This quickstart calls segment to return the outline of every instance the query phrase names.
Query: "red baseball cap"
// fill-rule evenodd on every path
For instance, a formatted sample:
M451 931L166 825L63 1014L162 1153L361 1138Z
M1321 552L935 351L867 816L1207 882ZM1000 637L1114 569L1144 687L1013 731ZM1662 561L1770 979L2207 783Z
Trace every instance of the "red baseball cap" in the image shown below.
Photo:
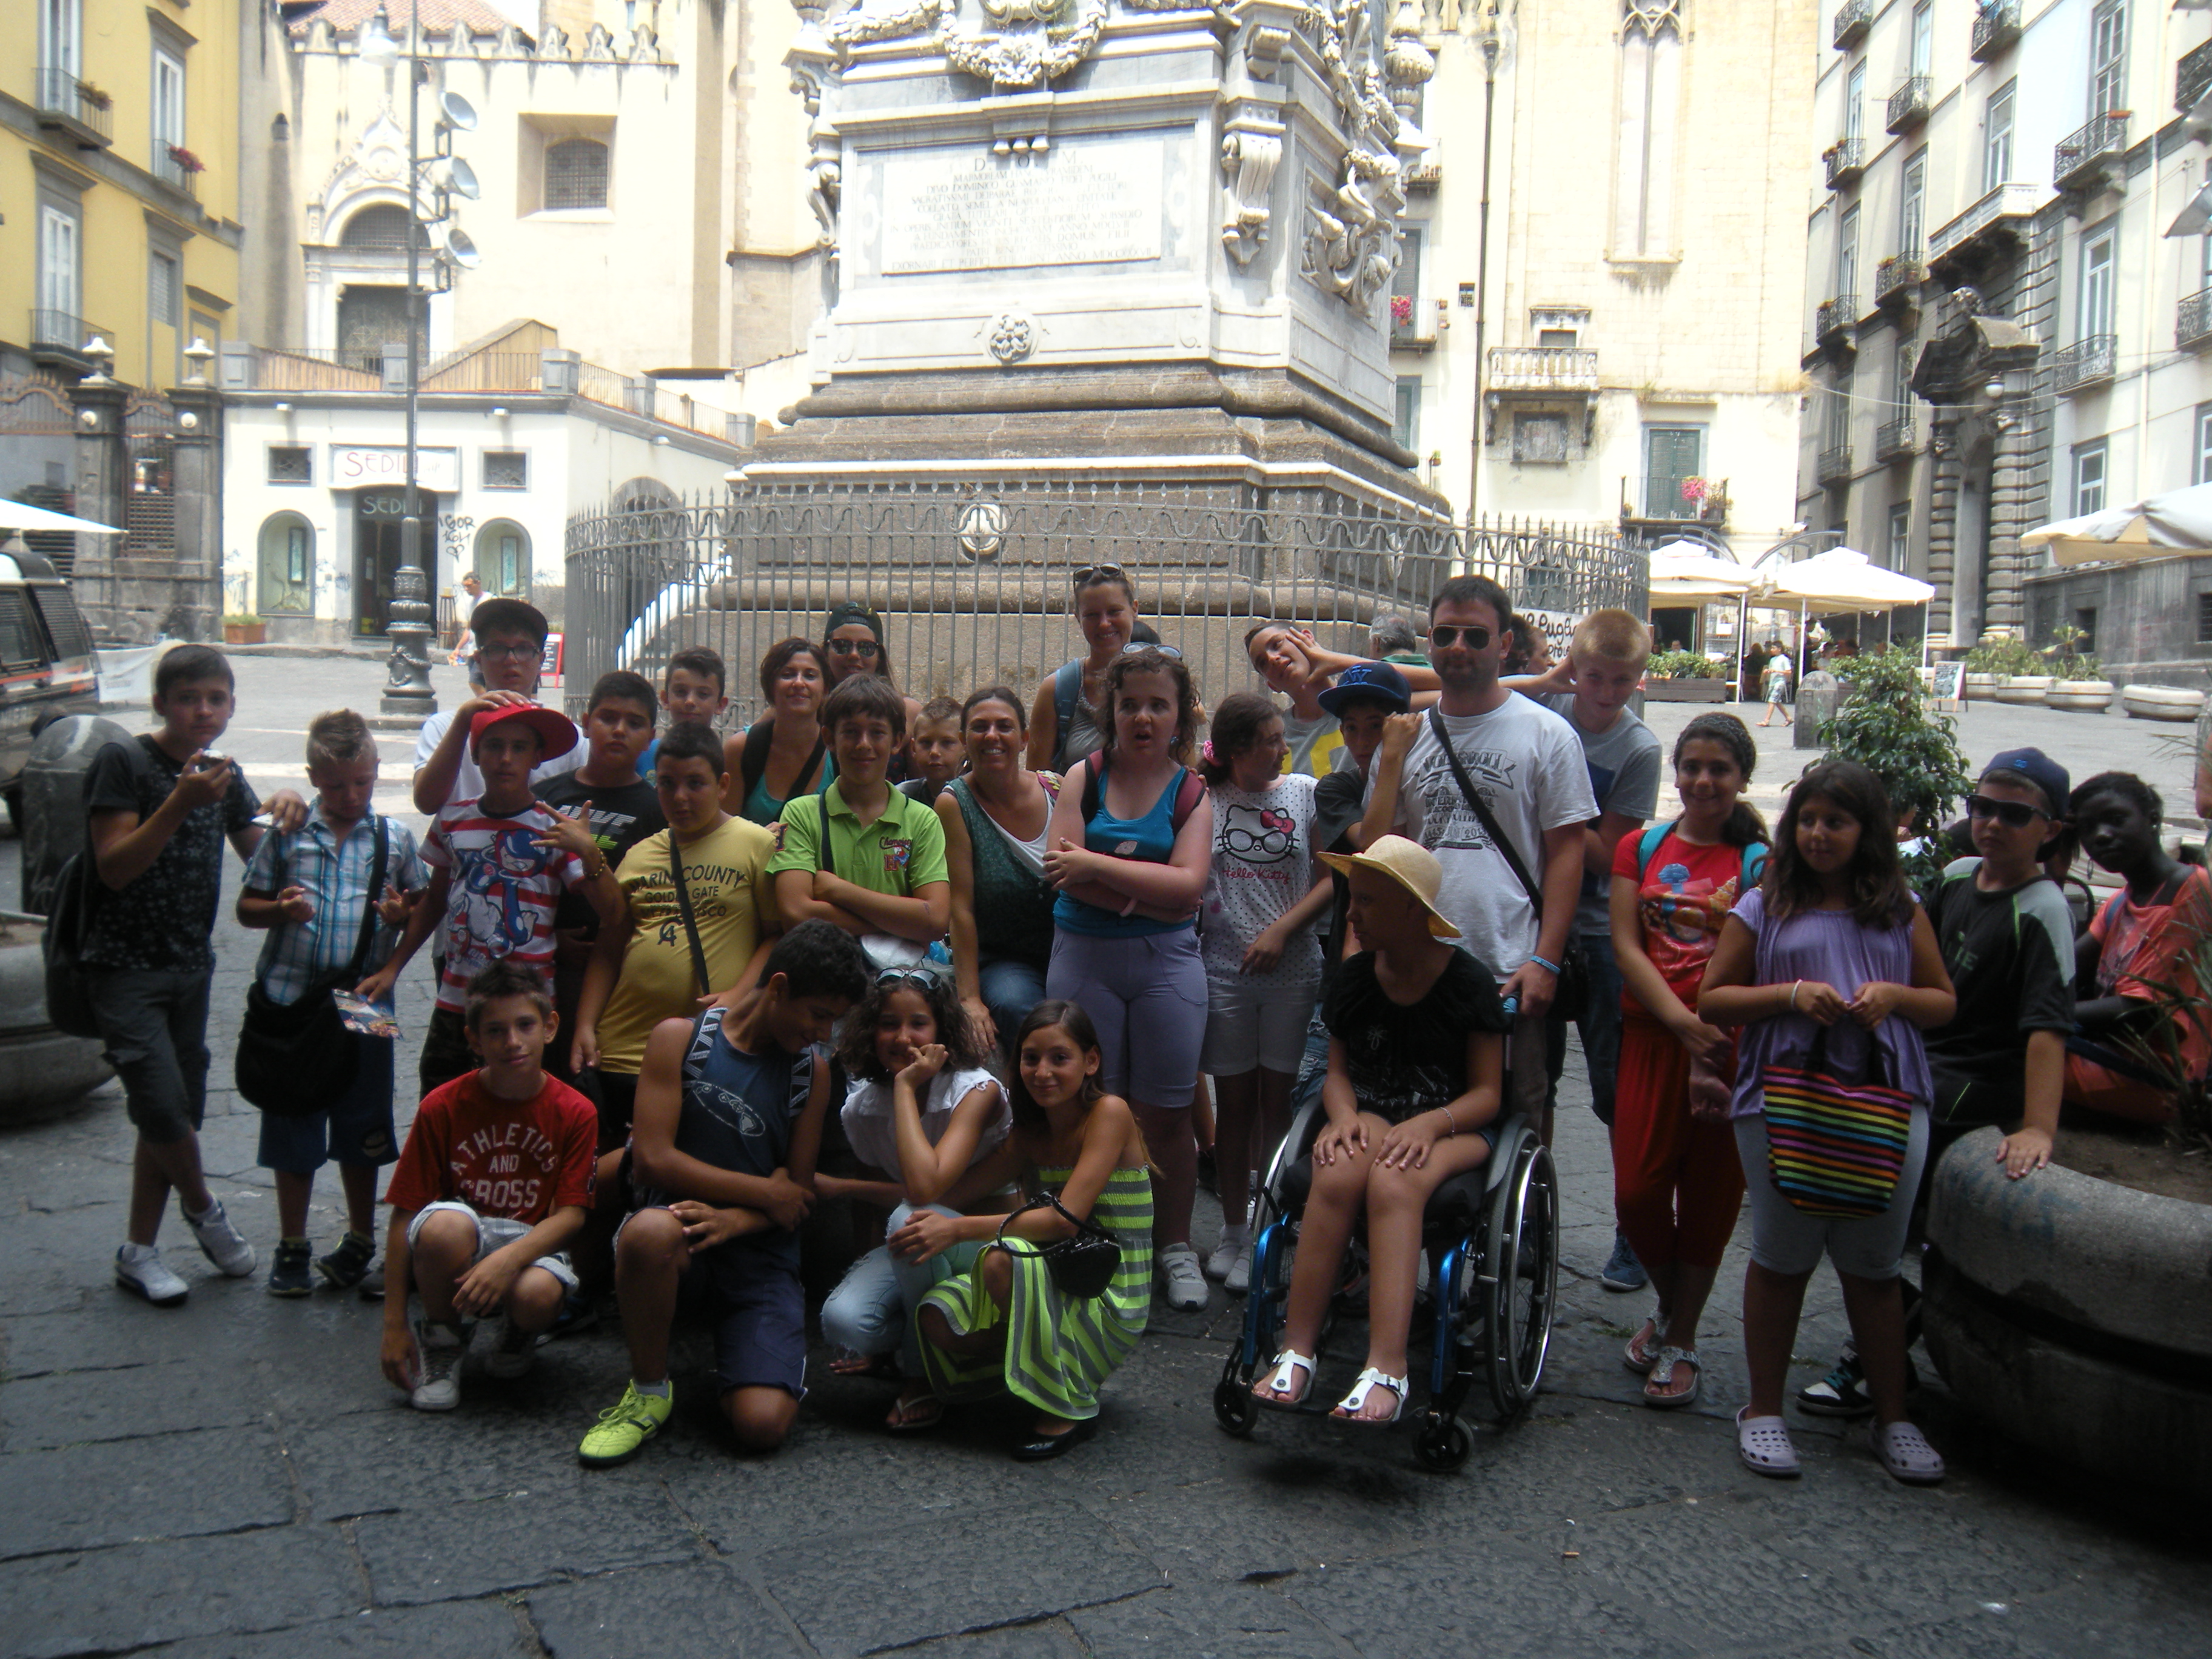
M512 704L481 711L471 719L471 749L472 755L485 732L498 723L521 724L536 732L541 740L543 759L548 760L567 754L577 745L578 733L575 724L562 713L534 704Z

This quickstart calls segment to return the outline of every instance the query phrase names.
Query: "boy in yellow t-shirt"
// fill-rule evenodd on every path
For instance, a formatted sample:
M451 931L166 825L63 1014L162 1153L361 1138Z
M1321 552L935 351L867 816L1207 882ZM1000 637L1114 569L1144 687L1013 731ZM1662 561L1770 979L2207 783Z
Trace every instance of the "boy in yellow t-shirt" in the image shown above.
M599 1150L619 1147L628 1136L647 1040L659 1021L695 1013L703 996L752 981L776 927L767 869L777 847L772 832L726 813L720 803L725 766L721 738L707 726L686 722L672 727L660 741L654 789L671 828L639 842L624 857L617 873L629 907L624 926L601 929L585 978L571 1059L580 1074L588 1066L600 1114ZM686 926L672 855L680 870L692 925Z

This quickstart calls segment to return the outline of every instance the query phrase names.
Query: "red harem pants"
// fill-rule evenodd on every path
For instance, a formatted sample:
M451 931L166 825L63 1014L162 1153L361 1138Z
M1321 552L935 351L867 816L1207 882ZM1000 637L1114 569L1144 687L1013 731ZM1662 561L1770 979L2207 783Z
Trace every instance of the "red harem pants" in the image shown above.
M1680 1262L1699 1267L1718 1267L1736 1223L1745 1192L1745 1182L1731 1123L1693 1120L1687 1107L1691 1056L1663 1024L1632 1011L1624 1018L1612 1139L1618 1224L1647 1269ZM1733 1076L1732 1052L1723 1069Z

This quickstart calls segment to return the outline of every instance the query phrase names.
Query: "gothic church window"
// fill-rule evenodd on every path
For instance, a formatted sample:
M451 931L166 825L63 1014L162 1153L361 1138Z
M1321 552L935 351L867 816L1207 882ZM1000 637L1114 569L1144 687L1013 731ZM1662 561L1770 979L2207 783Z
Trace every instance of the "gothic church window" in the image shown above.
M1680 0L1625 0L1620 43L1620 88L1612 257L1618 259L1673 258L1673 221L1682 41Z

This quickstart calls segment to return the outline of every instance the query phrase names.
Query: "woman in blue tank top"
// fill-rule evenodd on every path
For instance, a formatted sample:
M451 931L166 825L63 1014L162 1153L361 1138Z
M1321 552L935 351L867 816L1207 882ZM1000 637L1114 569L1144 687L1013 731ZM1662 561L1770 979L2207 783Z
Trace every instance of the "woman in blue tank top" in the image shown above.
M1046 877L1056 890L1054 942L1047 977L1047 996L1079 1002L1099 1031L1104 1088L1130 1101L1158 1170L1154 1245L1171 1307L1203 1307L1206 1285L1188 1236L1196 1178L1196 1146L1189 1120L1208 1000L1194 922L1210 869L1213 814L1201 782L1176 759L1194 737L1200 714L1189 674L1179 658L1145 647L1122 653L1105 671L1105 748L1069 769L1048 830Z

